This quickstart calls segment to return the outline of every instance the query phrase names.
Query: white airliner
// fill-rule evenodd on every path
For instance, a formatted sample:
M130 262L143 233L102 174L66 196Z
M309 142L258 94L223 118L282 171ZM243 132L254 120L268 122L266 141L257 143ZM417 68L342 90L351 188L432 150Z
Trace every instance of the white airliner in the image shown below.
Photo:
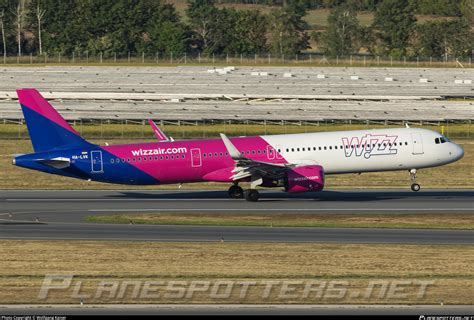
M100 146L92 144L83 139L35 89L23 89L17 91L35 153L17 156L12 160L15 165L54 174L102 182L126 184L162 184L210 181L230 183L229 196L233 198L244 198L249 201L257 201L260 195L255 187L281 187L287 192L304 192L319 191L323 189L325 175L334 174L408 170L412 181L411 190L420 191L420 185L416 183L416 174L418 169L444 165L458 160L464 156L464 149L437 132L425 129L409 128L365 130L227 138L223 133L220 138L213 139L176 141L167 137L151 120L150 122L159 142ZM250 188L245 191L237 184L250 181Z

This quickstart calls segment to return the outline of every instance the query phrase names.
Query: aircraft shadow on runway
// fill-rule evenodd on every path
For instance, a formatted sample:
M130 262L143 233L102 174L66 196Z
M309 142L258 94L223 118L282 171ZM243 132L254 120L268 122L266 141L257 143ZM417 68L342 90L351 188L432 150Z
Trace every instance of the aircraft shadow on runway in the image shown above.
M404 199L435 200L444 200L456 198L474 198L474 191L446 191L424 191L420 192L402 191L372 191L368 192L354 191L324 191L313 193L292 194L279 192L266 191L262 192L260 201L284 201L289 198L294 199L304 199L318 201L359 201L375 201ZM167 191L163 193L125 191L119 194L107 195L108 198L162 199L171 199L175 200L184 199L228 199L227 191L191 191L187 192L179 191L180 192Z

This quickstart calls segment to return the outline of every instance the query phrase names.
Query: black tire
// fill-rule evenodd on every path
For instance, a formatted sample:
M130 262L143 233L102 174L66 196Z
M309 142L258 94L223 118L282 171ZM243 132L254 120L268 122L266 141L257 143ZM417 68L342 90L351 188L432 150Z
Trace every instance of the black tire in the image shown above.
M230 187L228 191L229 197L233 199L242 199L244 196L244 192L242 188L236 185L234 185Z
M419 184L414 183L414 184L411 185L411 190L415 192L418 192L421 188Z
M257 190L253 189L248 189L250 190L245 190L244 195L245 195L245 199L248 201L254 202L258 201L259 197L259 192Z

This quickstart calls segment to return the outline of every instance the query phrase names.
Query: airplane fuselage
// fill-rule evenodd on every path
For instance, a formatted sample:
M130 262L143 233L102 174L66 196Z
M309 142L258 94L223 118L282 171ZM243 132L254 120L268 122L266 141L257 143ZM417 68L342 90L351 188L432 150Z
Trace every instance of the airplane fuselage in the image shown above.
M399 128L395 129L381 129L294 134L242 137L237 137L229 139L245 158L272 164L317 165L324 167L324 174L337 174L416 169L439 166L456 161L463 156L463 149L458 145L451 142L438 133L430 130L414 128ZM203 139L163 142L101 146L91 145L75 148L60 149L18 156L14 160L15 165L55 174L109 183L146 185L196 182L205 181L231 182L235 163L221 139ZM55 159L67 159L68 167L54 164Z

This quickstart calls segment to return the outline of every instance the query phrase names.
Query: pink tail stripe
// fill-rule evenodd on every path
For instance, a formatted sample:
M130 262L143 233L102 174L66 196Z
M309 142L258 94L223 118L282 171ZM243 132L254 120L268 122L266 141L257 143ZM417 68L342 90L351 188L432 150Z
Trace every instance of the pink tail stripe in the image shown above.
M39 92L35 89L18 89L17 92L19 101L21 105L34 111L71 132L78 134L62 117L51 105L47 100L43 98Z

